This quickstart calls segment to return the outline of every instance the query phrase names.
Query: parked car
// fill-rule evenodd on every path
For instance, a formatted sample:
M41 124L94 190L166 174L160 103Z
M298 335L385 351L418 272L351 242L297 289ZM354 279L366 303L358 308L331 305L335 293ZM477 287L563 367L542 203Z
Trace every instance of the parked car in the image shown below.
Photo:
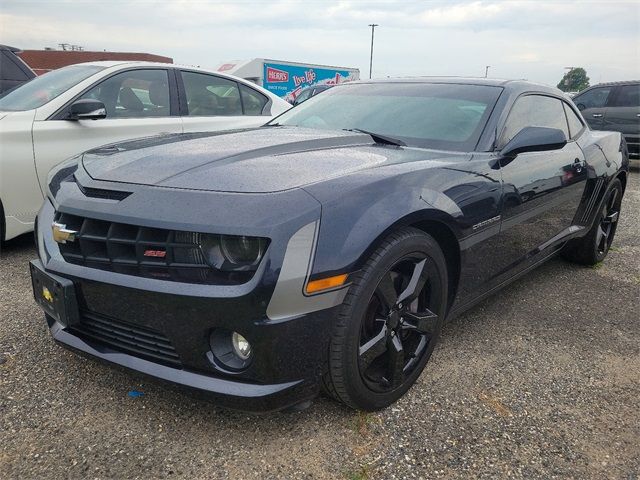
M627 81L625 82L605 83L590 87L575 96L573 100L592 129L616 131L621 132L625 137L632 161L635 166L640 166L640 81Z
M312 86L302 89L292 102L292 105L297 105L322 92L325 91L334 86L335 85L331 85L324 84L320 85L316 85Z
M98 62L73 65L53 71L41 76L0 98L0 218L0 241L33 230L34 218L43 201L48 171L55 165L71 156L108 143L146 136L232 129L258 126L291 107L287 102L250 82L228 75L190 67L144 62Z
M190 135L138 140L96 149L65 162L50 174L48 198L38 216L37 238L39 258L30 264L34 291L54 339L62 345L108 362L210 393L220 403L237 409L276 410L314 398L321 388L346 405L366 411L384 408L402 396L416 380L430 358L444 322L559 252L575 262L592 265L605 259L613 240L627 179L628 160L620 133L591 131L573 104L558 90L522 81L454 78L358 82L337 86L289 111L261 128L215 135Z
M0 96L5 92L23 84L37 76L30 67L16 54L21 51L17 48L5 45L0 45Z

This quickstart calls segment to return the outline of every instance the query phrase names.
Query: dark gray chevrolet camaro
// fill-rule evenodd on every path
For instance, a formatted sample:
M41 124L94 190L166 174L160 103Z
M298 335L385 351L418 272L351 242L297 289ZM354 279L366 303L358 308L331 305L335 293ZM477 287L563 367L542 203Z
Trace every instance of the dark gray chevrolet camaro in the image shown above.
M627 178L629 156L620 133L591 131L573 104L558 90L522 81L434 78L353 83L335 87L287 112L264 127L227 133L162 136L102 147L65 162L50 174L48 197L36 221L39 259L31 263L34 292L54 339L65 347L151 376L211 393L220 404L247 410L272 410L307 402L322 390L353 408L372 410L388 406L408 390L426 365L444 322L557 253L586 265L603 260L613 240Z

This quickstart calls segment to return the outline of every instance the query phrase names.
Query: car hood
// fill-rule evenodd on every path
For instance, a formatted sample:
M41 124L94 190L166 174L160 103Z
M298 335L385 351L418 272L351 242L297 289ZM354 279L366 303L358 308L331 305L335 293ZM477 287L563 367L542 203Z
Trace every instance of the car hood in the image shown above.
M257 129L220 133L169 135L144 139L98 148L85 153L82 162L87 173L95 180L188 189L248 193L263 193L287 190L327 180L388 163L396 163L414 158L426 159L440 157L427 151L376 144L369 135L293 127L263 127Z

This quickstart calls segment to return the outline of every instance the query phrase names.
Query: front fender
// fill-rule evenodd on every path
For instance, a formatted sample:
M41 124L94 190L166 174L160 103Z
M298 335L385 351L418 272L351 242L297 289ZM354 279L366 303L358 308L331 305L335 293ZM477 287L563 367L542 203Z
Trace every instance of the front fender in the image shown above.
M400 227L430 220L439 222L448 226L459 240L462 234L458 221L464 216L459 206L446 195L433 189L411 182L384 179L356 188L348 195L323 203L320 227L311 278L344 272L353 272L359 270L382 240L392 231ZM383 195L379 192L390 192Z

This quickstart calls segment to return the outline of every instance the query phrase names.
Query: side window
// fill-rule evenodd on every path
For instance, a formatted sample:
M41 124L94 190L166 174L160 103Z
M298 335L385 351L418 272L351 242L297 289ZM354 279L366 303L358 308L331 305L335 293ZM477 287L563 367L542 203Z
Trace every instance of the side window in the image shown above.
M573 110L573 109L563 102L563 104L567 118L569 129L570 138L573 139L581 131L584 126L580 119Z
M12 53L4 52L0 51L0 70L2 73L1 79L6 80L26 80L27 78L23 71L19 67L13 60L11 57Z
M236 82L223 78L217 76L199 73L182 71L182 75L188 108L188 116L237 116L242 115L242 106L240 98L240 91Z
M170 115L170 102L168 76L168 71L159 69L152 69L148 70L132 70L117 74L103 81L84 94L81 98L89 98L102 101L105 105L107 112L107 118L133 118L164 117Z
M253 89L242 84L240 84L240 91L242 98L242 102L244 109L244 115L262 115L263 110L268 100L265 96Z
M619 87L619 90L614 102L613 106L622 107L640 107L640 84L635 85L624 85Z
M569 138L569 134L565 115L561 101L555 98L539 95L527 95L517 99L508 116L501 138L500 145L505 145L519 132L524 128L528 126L534 126L561 129L565 134L566 138Z
M296 105L305 101L312 96L313 88L309 88L302 91L295 100Z
M580 110L592 108L601 108L605 107L612 89L611 87L600 87L598 88L594 88L580 95L576 96L573 100Z

